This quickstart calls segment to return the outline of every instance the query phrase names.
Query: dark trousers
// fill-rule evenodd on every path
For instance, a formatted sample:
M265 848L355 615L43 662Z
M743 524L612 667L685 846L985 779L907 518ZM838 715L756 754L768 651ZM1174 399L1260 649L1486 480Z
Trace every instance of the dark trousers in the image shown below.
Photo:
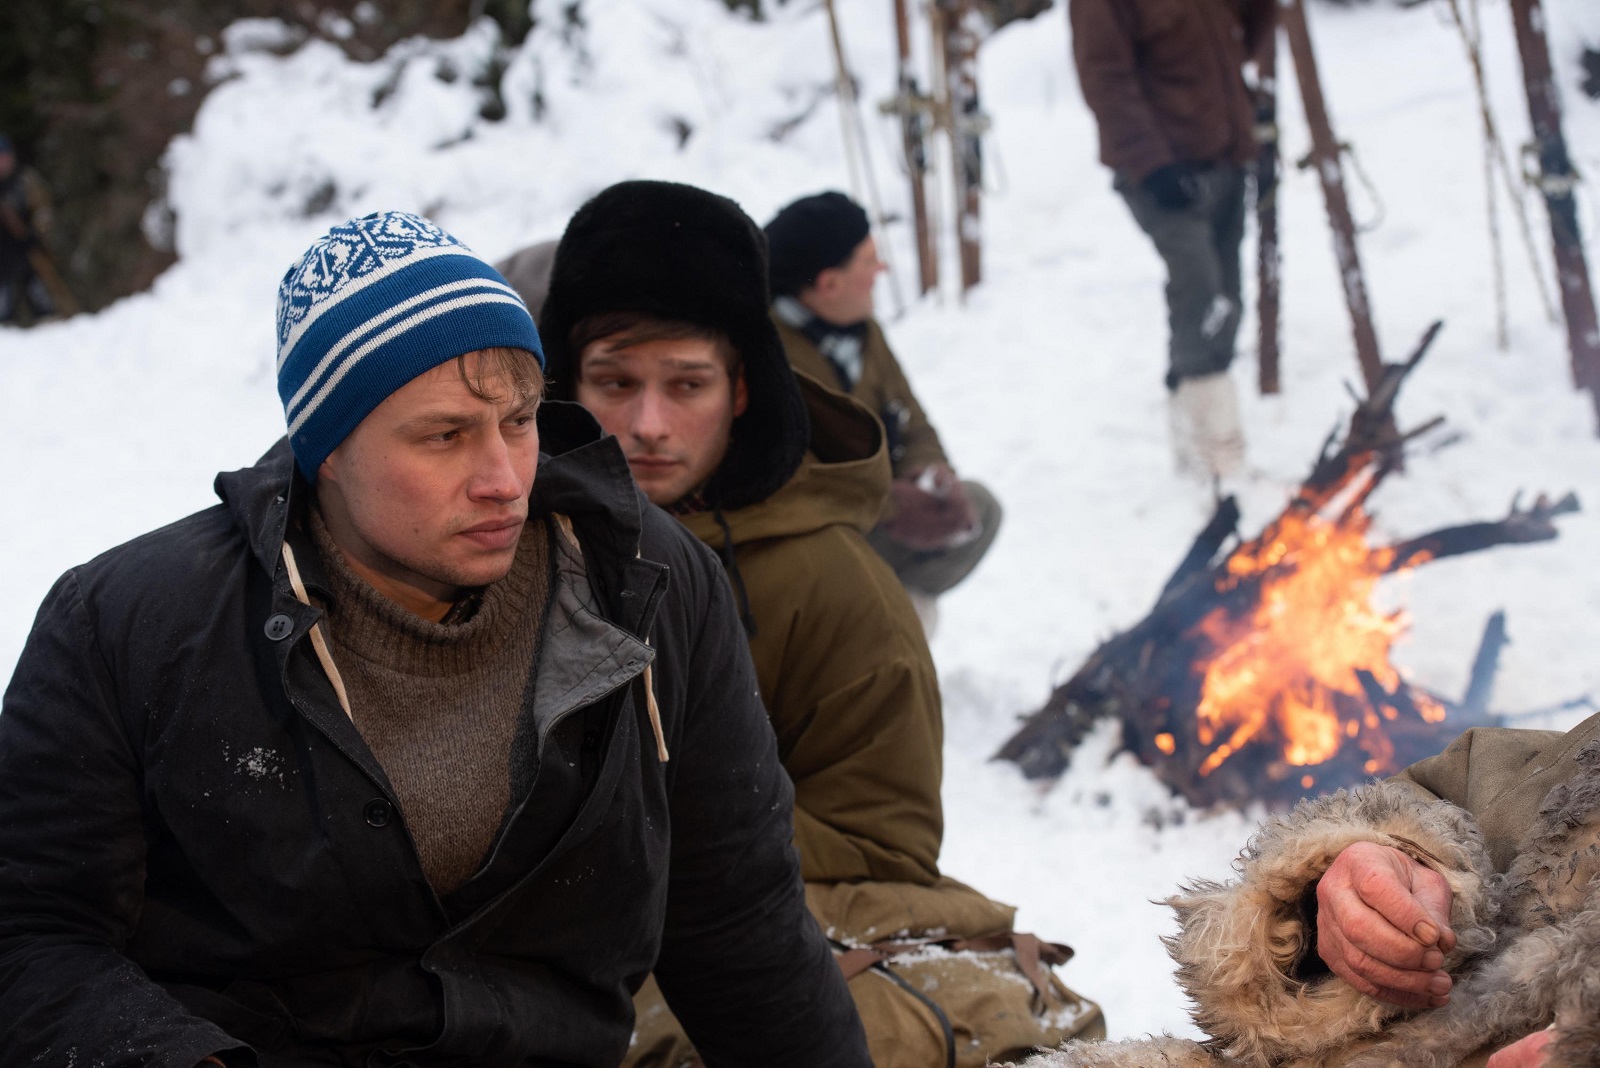
M1240 166L1219 163L1193 175L1195 203L1181 210L1163 209L1143 187L1119 175L1114 183L1141 228L1149 235L1165 263L1168 276L1166 290L1170 336L1168 386L1174 388L1178 380L1226 371L1233 359L1242 310L1240 250L1245 226L1245 176Z

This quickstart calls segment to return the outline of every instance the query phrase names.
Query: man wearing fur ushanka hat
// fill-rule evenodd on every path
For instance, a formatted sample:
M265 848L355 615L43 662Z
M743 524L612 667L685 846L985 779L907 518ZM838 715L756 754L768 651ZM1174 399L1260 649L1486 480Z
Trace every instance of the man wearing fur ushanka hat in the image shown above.
M925 945L916 964L890 960L892 951L861 948L842 957L877 1068L952 1063L967 1066L1072 1035L1104 1033L1098 1009L1037 968L1033 986L1016 964L1010 909L940 873L942 723L936 672L906 590L866 540L888 492L890 469L882 427L861 404L791 370L768 309L766 248L762 233L734 201L685 185L634 180L604 190L575 214L558 247L541 320L554 394L582 402L617 439L639 486L720 556L743 616L760 688L796 791L795 838L811 911L843 952L891 937L916 941L931 933L967 952ZM629 1066L676 1066L691 1053L666 1008L648 987L638 1001L640 1023ZM1062 957L1033 940L1047 962Z

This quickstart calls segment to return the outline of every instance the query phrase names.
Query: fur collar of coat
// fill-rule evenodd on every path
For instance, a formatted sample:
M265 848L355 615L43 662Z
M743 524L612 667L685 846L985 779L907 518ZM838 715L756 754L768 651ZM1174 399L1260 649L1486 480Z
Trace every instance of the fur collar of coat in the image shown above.
M1547 1048L1547 1068L1600 1065L1600 744L1599 740L1582 748L1570 778L1550 791L1508 871L1495 874L1476 823L1467 812L1402 781L1385 782L1306 801L1262 826L1235 865L1239 876L1228 883L1197 882L1168 900L1180 919L1180 933L1166 940L1205 1043L1165 1037L1126 1042L1073 1045L1027 1062L1028 1068L1453 1068L1483 1049L1499 1047L1555 1023L1560 1037ZM1291 976L1300 960L1314 950L1314 932L1302 903L1340 851L1358 840L1394 846L1445 875L1454 894L1451 921L1459 942L1444 967L1457 979L1448 1006L1414 1013L1380 1003L1333 977L1303 983Z

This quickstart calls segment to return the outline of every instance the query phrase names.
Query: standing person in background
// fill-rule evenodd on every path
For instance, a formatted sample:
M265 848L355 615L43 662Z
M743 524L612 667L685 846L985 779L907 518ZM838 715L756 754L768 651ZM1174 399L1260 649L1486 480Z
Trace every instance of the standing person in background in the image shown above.
M965 579L987 552L999 529L1003 510L983 484L958 478L874 316L874 280L883 269L864 209L840 192L829 192L793 201L767 224L774 317L787 357L795 369L861 401L882 421L894 474L888 504L868 538L909 591L926 629L932 634L936 598Z
M49 195L42 179L34 169L20 166L14 143L7 135L0 133L0 323L15 322L24 302L34 321L56 314L57 304L45 282L38 274L32 258L41 251L41 242L51 228L52 218Z
M1167 377L1172 442L1178 471L1207 480L1234 475L1243 467L1245 447L1234 384L1228 375L1242 314L1240 251L1245 222L1245 164L1256 157L1255 110L1242 68L1272 33L1274 0L1069 0L1072 46L1083 95L1099 123L1100 159L1115 172L1114 185L1166 264L1170 339Z
M741 606L759 690L778 737L779 758L795 784L794 836L811 912L838 945L877 1068L917 1068L948 1063L971 1068L1074 1035L1104 1033L1100 1012L1043 970L1020 966L1013 940L1038 950L1042 944L1012 930L1013 911L940 871L943 724L936 671L907 594L866 539L890 486L883 428L860 403L792 371L770 319L762 233L732 200L685 185L635 180L610 187L577 212L560 242L542 316L554 394L579 400L615 436L641 489L721 557L730 589ZM638 1025L627 1068L676 1068L693 1063L693 1051L659 995L647 986L637 1000ZM916 959L871 967L894 952L865 948L888 939ZM958 946L921 945L927 937Z

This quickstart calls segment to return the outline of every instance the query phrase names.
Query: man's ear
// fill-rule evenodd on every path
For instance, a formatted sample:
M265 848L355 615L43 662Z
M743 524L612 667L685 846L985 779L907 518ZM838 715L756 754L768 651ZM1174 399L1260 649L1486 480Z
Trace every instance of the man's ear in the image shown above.
M742 371L733 377L733 417L737 418L743 415L748 406L748 389L745 376Z
M830 299L836 293L842 274L841 269L829 267L819 272L810 288L816 295L824 300Z
M338 446L323 459L318 468L317 475L317 486L337 486L343 466L342 461L342 443Z

